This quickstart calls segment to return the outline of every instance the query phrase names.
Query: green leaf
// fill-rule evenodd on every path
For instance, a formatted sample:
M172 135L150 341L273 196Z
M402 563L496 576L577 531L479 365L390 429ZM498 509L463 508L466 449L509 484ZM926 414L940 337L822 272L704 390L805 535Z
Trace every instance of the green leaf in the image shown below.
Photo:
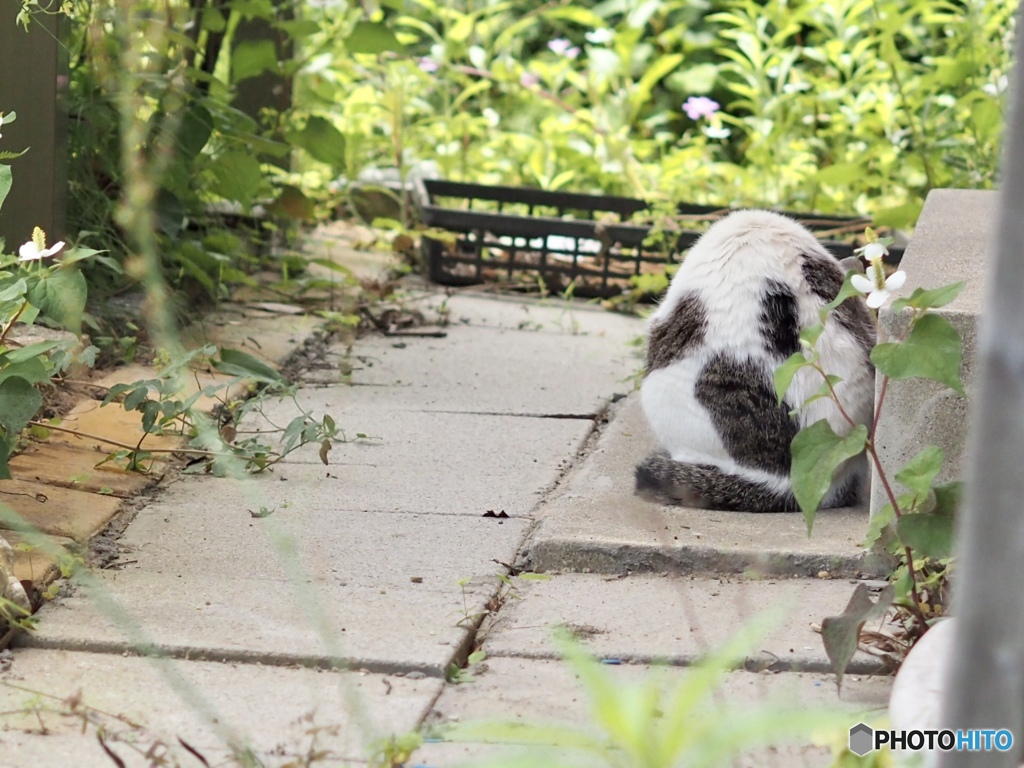
M352 32L344 43L349 53L378 54L389 51L396 52L404 52L404 48L389 28L383 24L365 21L360 21L355 26Z
M866 548L872 547L882 536L886 527L896 519L892 504L888 502L880 511L870 516L867 531L862 546ZM901 504L903 500L899 500Z
M900 540L918 556L937 558L947 558L952 555L954 539L954 516L952 510L938 508L930 512L917 512L903 515L897 523L897 533Z
M183 115L177 133L177 143L180 154L187 160L194 160L206 145L211 137L214 126L213 118L209 110L199 104L193 104Z
M944 458L943 450L933 445L924 449L907 462L901 470L895 475L895 479L906 487L919 498L928 495L935 477L941 469Z
M285 383L286 379L277 371L248 354L234 349L225 348L220 351L220 359L212 361L214 368L219 371L228 374L246 377L262 383L273 384Z
M18 363L43 355L60 345L61 341L51 341L38 342L13 350L0 357L4 364L11 364Z
M965 393L959 378L962 350L961 338L950 322L940 315L929 314L919 318L905 341L879 344L872 350L871 359L877 370L895 380L903 380L913 378L927 378L948 386L961 394Z
M659 81L681 65L684 58L681 54L671 54L661 56L651 65L647 68L643 75L631 90L630 99L635 105L641 105L649 101L652 91Z
M11 376L0 382L0 423L5 429L8 436L17 435L31 421L42 406L42 397L38 390L27 380L18 376Z
M877 212L873 214L872 219L876 225L900 229L912 227L917 220L923 207L923 200L917 200Z
M801 351L798 351L776 368L773 377L774 385L779 404L783 402L785 395L798 371L810 364Z
M248 40L237 45L232 52L231 59L231 78L233 83L237 83L243 80L260 75L266 71L275 72L279 69L279 64L277 48L272 40L262 39L264 40Z
M847 274L844 280L844 282L835 298L830 302L822 307L819 313L823 323L828 313L835 309L849 298L862 295L857 289L853 287L851 282L852 274Z
M20 377L32 384L47 382L51 377L51 369L39 356L18 362L6 364L0 367L0 381L13 377Z
M11 188L13 180L11 166L0 164L0 207L1 207Z
M0 291L0 302L8 302L22 299L28 291L28 286L25 278L20 278L19 280Z
M38 280L29 290L27 296L29 302L40 310L43 314L59 323L66 329L77 335L81 334L81 322L86 303L88 290L84 275L76 268L57 270Z
M844 612L838 616L823 619L821 629L824 647L837 677L837 690L841 691L842 680L846 669L857 648L861 628L866 621L883 616L891 604L895 593L893 585L886 586L879 595L877 602L872 602L868 588L863 584L858 584Z
M548 20L561 20L568 21L589 29L598 29L606 26L604 20L592 10L573 5L563 5L543 12L541 16Z
M215 193L228 200L235 200L246 206L250 204L260 189L262 177L259 161L252 155L242 152L229 152L216 157L208 167L215 178L212 188Z
M923 310L945 306L954 300L967 284L963 281L940 287L941 288L929 289L917 288L909 298L896 300L893 305L893 310L898 312L907 307L911 307Z
M863 177L865 170L863 164L853 162L851 163L842 163L836 164L823 168L813 175L813 179L819 183L833 185L845 185L850 183Z
M792 461L791 474L793 493L804 514L810 534L815 516L822 500L830 488L835 470L846 460L859 454L867 444L868 432L866 425L857 425L845 438L837 435L826 420L822 419L803 429L797 434L791 445Z
M712 90L718 77L719 65L710 63L700 63L702 64L689 65L685 68L672 73L666 80L666 86L675 92L686 95L707 94Z
M934 490L936 503L936 511L948 511L955 514L959 509L962 501L964 486L963 481L953 481L935 486Z
M123 401L123 408L128 411L136 410L142 403L148 399L149 393L149 388L144 385L137 387L126 396Z
M304 128L300 131L293 131L286 134L289 142L309 153L314 159L327 164L336 170L344 170L346 166L346 141L344 135L326 118L314 115L309 117Z

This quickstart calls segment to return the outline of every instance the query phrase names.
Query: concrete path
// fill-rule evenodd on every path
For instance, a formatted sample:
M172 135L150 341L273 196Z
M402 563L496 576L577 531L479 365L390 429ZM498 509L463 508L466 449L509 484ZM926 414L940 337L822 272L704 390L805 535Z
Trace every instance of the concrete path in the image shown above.
M229 744L246 744L265 766L361 764L384 736L482 716L585 723L585 698L550 641L556 625L567 625L625 686L645 676L655 660L682 666L721 644L764 608L778 612L778 621L721 689L726 700L753 701L782 694L807 707L836 704L854 711L885 705L889 678L860 676L878 669L868 656L855 659L852 678L839 702L813 622L841 611L865 568L858 546L867 512L843 511L823 516L810 540L798 515L762 516L658 509L630 495L631 463L650 446L633 397L641 321L576 304L433 294L410 298L410 304L447 319L444 338L366 336L349 348L334 347L297 396L304 407L331 414L351 440L335 446L325 467L313 447L296 452L269 474L246 481L183 476L162 488L125 530L118 559L43 609L38 630L0 660L0 767L115 765L96 736L96 725L125 766L150 765L155 753L184 766L200 764L192 749L213 765L233 764ZM503 746L428 742L408 764L441 767L505 753ZM745 765L821 764L823 751L797 744L750 757ZM248 428L267 429L295 414L291 403L272 403ZM488 659L471 667L474 682L446 683L446 675L479 648ZM547 579L505 578L511 566L548 572ZM160 661L138 656L140 647L162 652Z

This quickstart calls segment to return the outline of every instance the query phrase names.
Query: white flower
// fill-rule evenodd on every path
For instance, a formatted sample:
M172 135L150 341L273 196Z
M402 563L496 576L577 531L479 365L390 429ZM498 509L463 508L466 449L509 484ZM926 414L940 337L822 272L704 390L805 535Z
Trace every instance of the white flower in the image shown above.
M19 261L24 262L38 260L52 256L58 252L64 247L65 243L61 241L46 249L46 242L45 233L37 226L33 232L32 239L22 245L19 250Z
M868 261L868 268L865 275L856 274L850 277L852 287L866 296L866 303L870 308L877 309L883 306L889 299L892 292L897 290L904 285L906 278L906 272L898 271L886 277L883 265L883 259L888 253L888 249L884 243L876 240L873 232L869 228L868 233L871 240L864 246L855 250Z
M879 260L883 259L888 252L887 248L879 242L871 242L857 250L859 250L866 260L872 263Z
M614 38L614 33L611 29L605 28L598 28L584 34L587 41L593 44L598 45L606 44Z
M727 139L731 134L731 130L720 126L706 126L702 128L702 132L709 138L714 139Z
M898 271L886 278L880 285L865 275L853 275L850 282L854 288L866 295L866 302L869 307L877 309L884 305L890 297L891 293L902 287L906 278L906 272Z

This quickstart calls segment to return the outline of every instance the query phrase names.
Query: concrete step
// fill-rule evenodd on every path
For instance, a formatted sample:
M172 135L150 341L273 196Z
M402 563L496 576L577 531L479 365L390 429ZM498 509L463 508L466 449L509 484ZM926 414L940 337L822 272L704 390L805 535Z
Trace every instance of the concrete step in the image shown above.
M627 572L726 573L754 572L767 575L786 575L854 577L882 572L883 568L860 546L868 521L867 510L853 507L819 512L810 537L801 513L757 514L655 505L634 495L634 466L655 448L636 393L615 407L610 422L591 453L567 477L556 494L537 510L541 521L526 546L526 563L537 571L585 571L614 574Z

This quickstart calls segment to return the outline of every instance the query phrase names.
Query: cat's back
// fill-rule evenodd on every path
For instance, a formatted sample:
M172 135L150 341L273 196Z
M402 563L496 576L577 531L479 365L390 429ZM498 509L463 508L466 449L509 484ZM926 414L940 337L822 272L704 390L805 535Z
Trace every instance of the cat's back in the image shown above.
M689 251L672 281L666 296L651 319L652 332L659 326L675 326L673 334L652 333L652 341L671 335L678 341L679 328L699 327L700 345L707 352L726 349L745 354L765 352L771 355L790 352L796 328L786 321L801 315L800 299L808 295L804 266L807 260L830 259L813 235L796 222L780 214L760 209L735 212L713 224ZM780 330L786 331L788 337L783 349L765 348L764 336L778 338Z

